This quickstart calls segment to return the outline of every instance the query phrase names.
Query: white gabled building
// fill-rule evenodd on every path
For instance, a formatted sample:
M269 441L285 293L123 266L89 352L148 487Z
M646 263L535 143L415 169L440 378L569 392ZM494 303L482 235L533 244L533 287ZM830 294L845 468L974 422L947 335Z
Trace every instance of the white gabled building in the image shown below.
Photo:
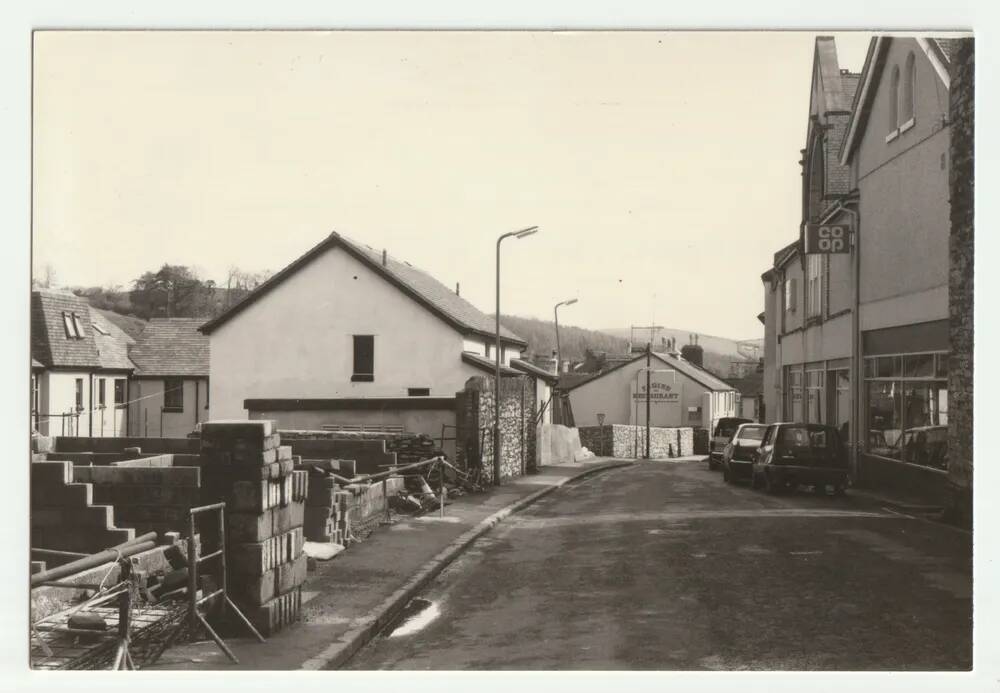
M211 418L274 418L282 428L315 429L325 425L394 426L439 437L443 425L455 424L455 396L470 377L484 374L479 366L462 358L463 352L493 359L494 321L448 287L414 266L334 232L223 314L200 327L210 340ZM502 362L508 365L520 356L527 344L505 328L502 332Z

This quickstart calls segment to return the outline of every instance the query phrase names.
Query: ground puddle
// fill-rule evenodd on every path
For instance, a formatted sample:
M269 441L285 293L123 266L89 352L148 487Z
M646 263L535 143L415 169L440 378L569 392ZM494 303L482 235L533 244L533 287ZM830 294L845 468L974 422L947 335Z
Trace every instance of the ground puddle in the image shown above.
M408 603L399 616L393 629L388 633L387 637L392 638L410 635L420 631L440 615L440 609L438 604L421 598L415 598Z

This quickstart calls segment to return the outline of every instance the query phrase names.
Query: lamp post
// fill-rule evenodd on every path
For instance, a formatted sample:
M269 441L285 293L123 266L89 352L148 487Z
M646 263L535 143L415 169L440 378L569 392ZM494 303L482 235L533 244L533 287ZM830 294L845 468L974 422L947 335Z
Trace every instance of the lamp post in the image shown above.
M505 238L512 237L519 239L533 234L538 231L537 225L527 228L502 234L497 240L496 245L496 302L495 325L495 382L494 403L493 450L493 467L494 485L500 486L500 467L501 446L499 416L500 412L501 357L500 324L500 245Z
M556 339L557 344L556 353L557 362L556 369L557 376L561 371L561 352L559 332L558 313L558 308L561 306L567 306L577 303L578 299L575 298L557 303L554 307L554 319Z

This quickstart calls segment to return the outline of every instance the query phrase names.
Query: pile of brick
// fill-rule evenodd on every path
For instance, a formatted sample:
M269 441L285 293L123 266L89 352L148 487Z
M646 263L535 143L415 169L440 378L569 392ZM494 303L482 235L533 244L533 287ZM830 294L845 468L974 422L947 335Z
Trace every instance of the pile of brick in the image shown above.
M438 456L443 456L444 453L433 439L425 434L404 433L400 434L385 434L386 451L396 453L398 464L403 465L428 459Z
M304 534L303 526L308 489L307 472L295 470L290 446L282 446L270 420L233 422L207 422L202 427L202 463L203 499L207 501L214 499L226 502L228 592L233 600L259 631L267 636L298 620L301 604L301 586L306 576L306 557L303 551Z
M310 476L305 521L305 535L307 540L318 542L331 542L347 546L354 538L363 538L388 514L389 498L405 490L403 477L392 477L369 484L363 483L348 485L338 488L333 478L314 473Z

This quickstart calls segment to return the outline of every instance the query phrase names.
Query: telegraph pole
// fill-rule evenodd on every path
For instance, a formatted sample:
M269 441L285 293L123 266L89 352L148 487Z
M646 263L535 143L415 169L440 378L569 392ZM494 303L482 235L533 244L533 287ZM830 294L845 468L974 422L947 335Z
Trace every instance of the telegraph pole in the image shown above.
M645 459L650 459L650 425L651 403L651 340L646 347L646 432L645 430L646 442Z

